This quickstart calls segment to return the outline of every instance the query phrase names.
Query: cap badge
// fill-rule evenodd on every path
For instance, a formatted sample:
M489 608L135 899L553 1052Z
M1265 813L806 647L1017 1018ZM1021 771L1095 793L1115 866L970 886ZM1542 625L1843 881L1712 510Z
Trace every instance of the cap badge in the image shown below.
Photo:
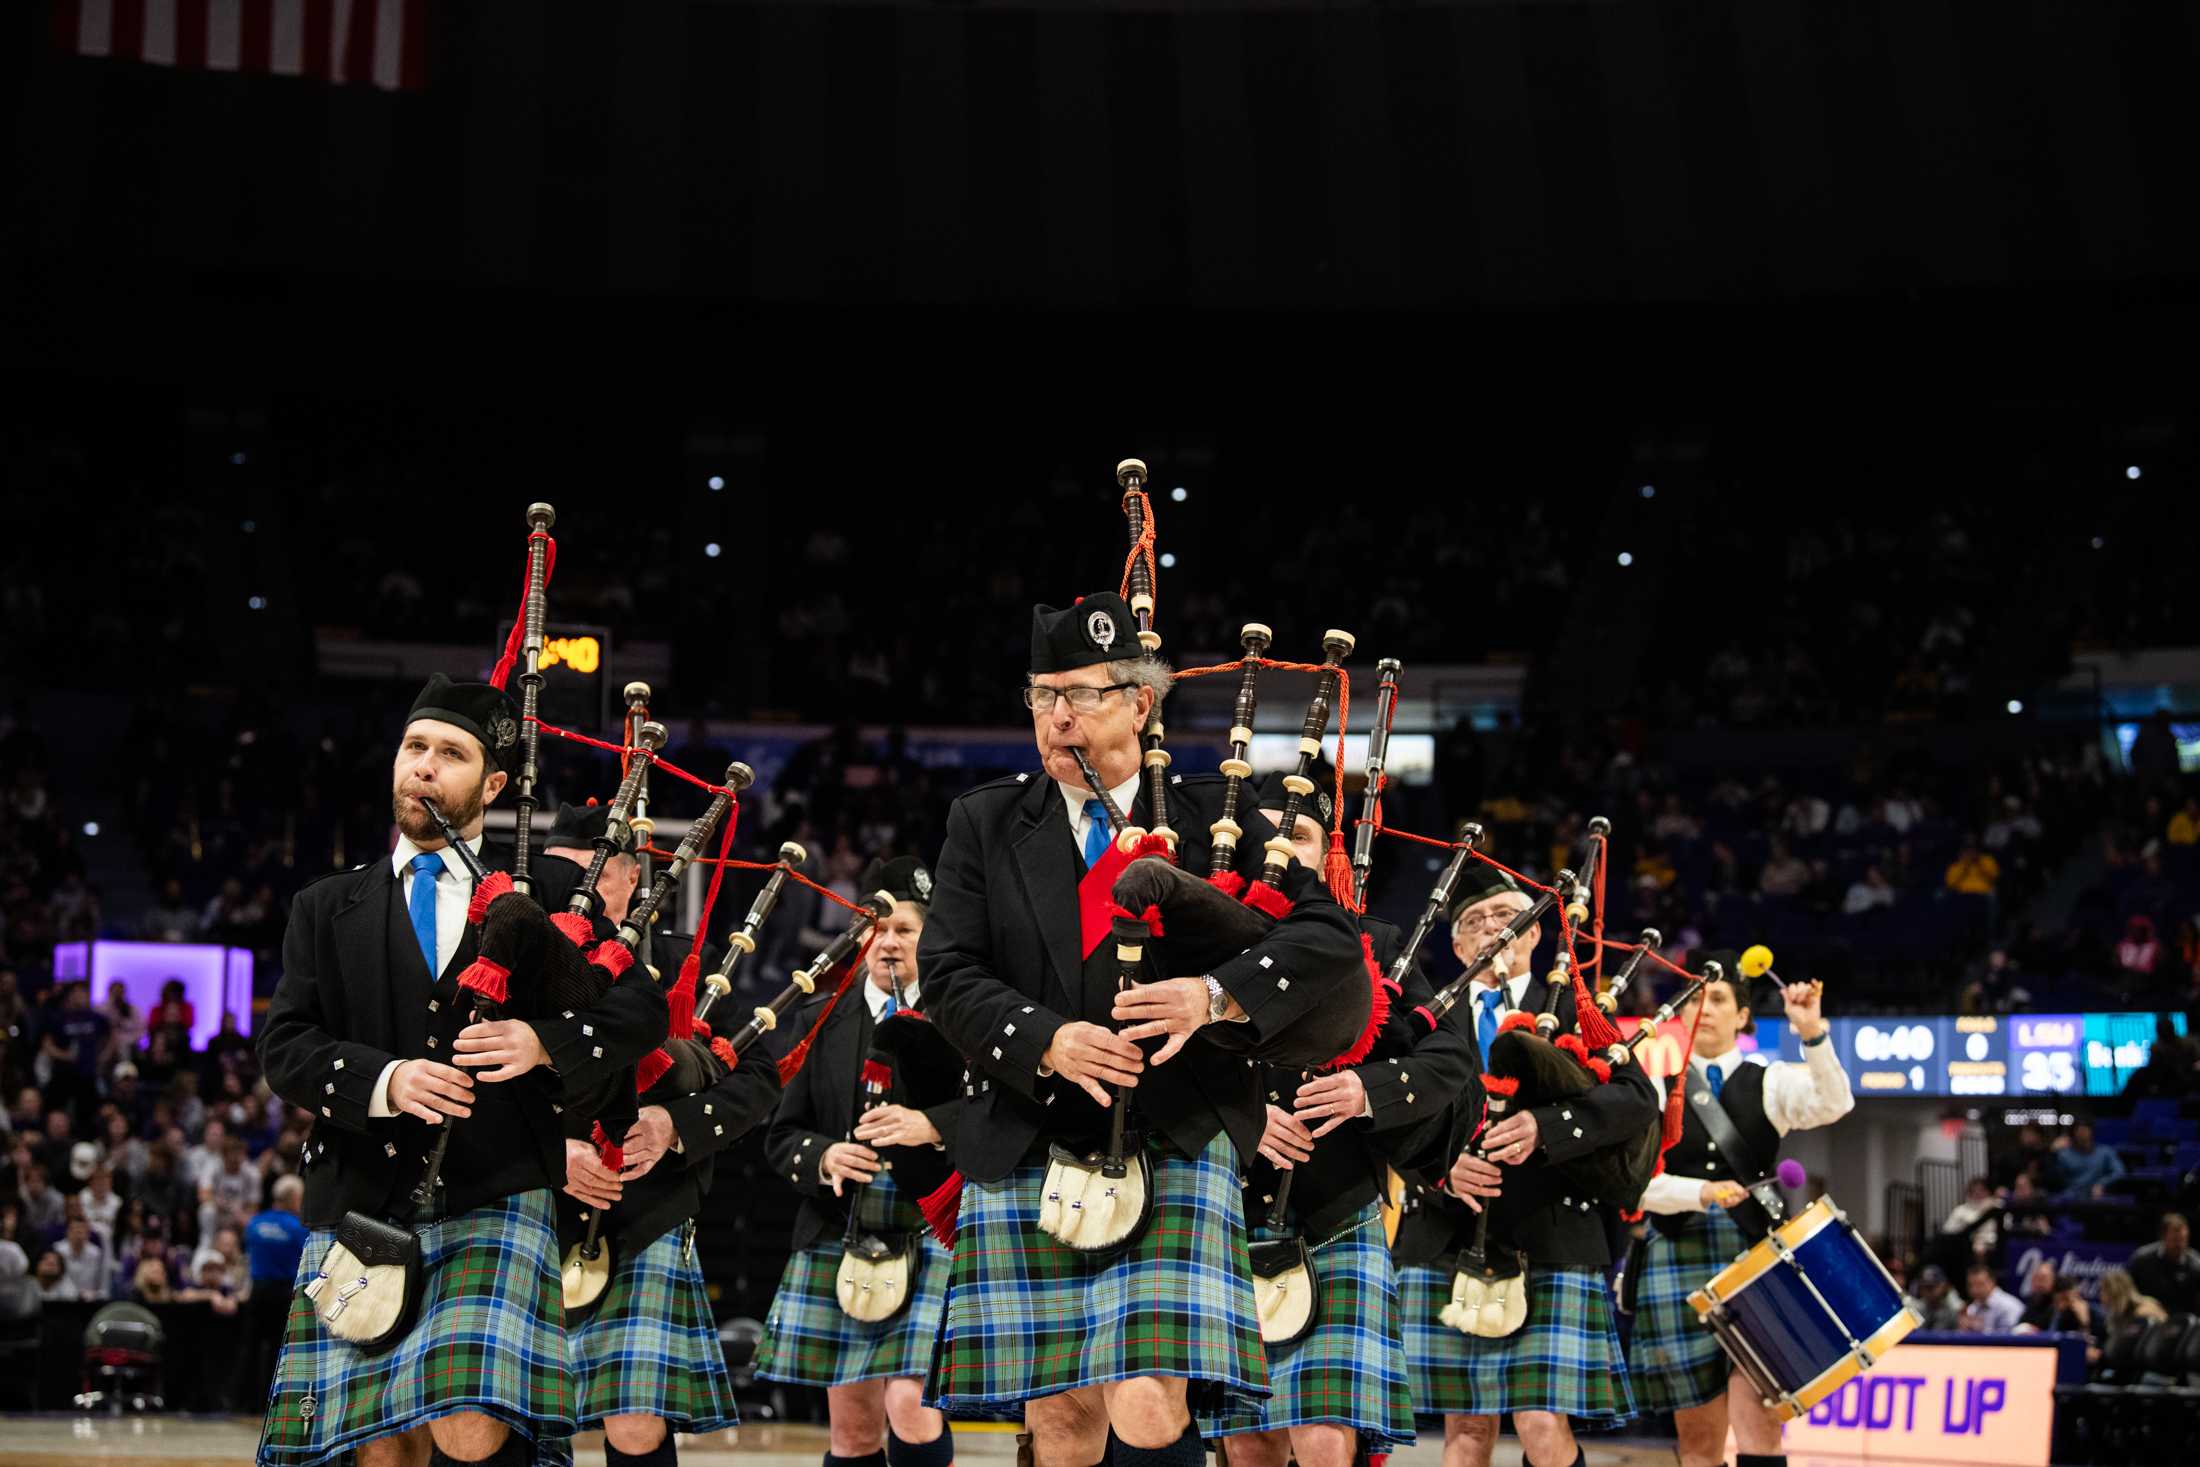
M912 875L911 883L920 900L929 901L933 886L933 880L928 870L920 865L915 868Z
M1110 649L1117 636L1117 630L1112 616L1102 608L1091 613L1087 620L1088 638L1104 651Z
M491 725L491 733L495 749L500 752L509 749L516 743L518 734L516 724L509 715L499 713L493 719Z

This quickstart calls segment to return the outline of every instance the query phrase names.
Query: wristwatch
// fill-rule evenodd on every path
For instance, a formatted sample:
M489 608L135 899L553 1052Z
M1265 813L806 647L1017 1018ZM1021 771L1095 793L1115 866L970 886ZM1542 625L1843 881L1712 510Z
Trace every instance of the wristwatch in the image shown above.
M1223 1022L1226 1016L1229 1002L1229 995L1216 978L1208 974L1204 979L1209 997L1208 1022L1213 1023Z

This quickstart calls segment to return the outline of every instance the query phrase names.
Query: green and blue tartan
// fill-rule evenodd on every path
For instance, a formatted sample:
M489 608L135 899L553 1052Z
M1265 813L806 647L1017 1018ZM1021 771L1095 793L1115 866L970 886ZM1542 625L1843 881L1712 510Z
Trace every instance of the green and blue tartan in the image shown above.
M570 1435L576 1430L552 1193L535 1189L419 1229L426 1290L418 1318L405 1339L373 1357L327 1333L302 1291L294 1295L257 1454L261 1467L304 1467L328 1461L357 1445L460 1412L479 1412L495 1417L529 1440ZM296 1284L300 1289L314 1278L334 1242L334 1230L314 1230L303 1252Z
M837 1299L837 1275L842 1256L841 1240L834 1238L794 1253L788 1260L769 1311L757 1360L758 1377L827 1388L875 1379L922 1378L928 1374L943 1319L951 1260L949 1252L926 1231L920 1211L899 1193L890 1174L883 1172L857 1195L862 1224L877 1231L913 1233L920 1238L909 1305L892 1319L871 1323L854 1320L841 1309Z
M1732 1262L1749 1246L1740 1229L1723 1210L1689 1216L1689 1226L1676 1237L1652 1227L1645 1248L1629 1348L1629 1366L1640 1407L1646 1411L1668 1412L1695 1407L1723 1396L1733 1368L1716 1338L1686 1299Z
M1147 1377L1185 1377L1194 1413L1230 1416L1257 1409L1269 1392L1266 1360L1257 1324L1235 1152L1226 1135L1218 1135L1194 1161L1152 1151L1155 1199L1147 1230L1127 1252L1096 1260L1062 1245L1037 1229L1045 1167L1025 1165L997 1183L965 1186L942 1336L926 1402L958 1415L1017 1407L1026 1400L1104 1382Z
M1412 1379L1415 1410L1421 1415L1490 1414L1524 1411L1551 1411L1597 1427L1619 1426L1635 1415L1626 1367L1614 1327L1608 1281L1601 1269L1530 1267L1528 1313L1520 1330L1497 1340L1468 1335L1439 1320L1438 1312L1450 1302L1452 1271L1446 1268L1412 1267L1399 1272L1405 1319L1404 1343Z
M737 1425L736 1407L701 1269L687 1243L688 1227L684 1226L653 1241L636 1256L620 1257L597 1309L568 1334L577 1407L576 1420L584 1429L614 1415L637 1414L661 1418L674 1433L701 1434ZM571 1461L570 1441L564 1441L564 1453L538 1452L537 1462Z
M1272 1394L1262 1411L1226 1419L1205 1418L1199 1423L1204 1438L1323 1423L1352 1427L1366 1451L1379 1454L1415 1440L1413 1409L1401 1335L1399 1291L1377 1204L1371 1202L1349 1224L1310 1251L1318 1296L1312 1329L1300 1342L1269 1349L1268 1370Z

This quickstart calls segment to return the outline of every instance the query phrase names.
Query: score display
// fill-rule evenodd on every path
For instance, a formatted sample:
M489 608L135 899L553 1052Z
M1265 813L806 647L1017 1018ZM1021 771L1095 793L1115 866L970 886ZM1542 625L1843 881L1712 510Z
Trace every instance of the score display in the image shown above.
M1899 1095L1967 1097L2112 1096L2148 1061L2157 1025L2154 1013L2102 1013L2048 1015L1839 1017L1830 1020L1831 1040L1859 1097ZM1754 1048L1770 1057L1800 1060L1802 1047L1785 1020L1758 1020ZM2177 1033L2187 1031L2182 1013L2173 1016Z

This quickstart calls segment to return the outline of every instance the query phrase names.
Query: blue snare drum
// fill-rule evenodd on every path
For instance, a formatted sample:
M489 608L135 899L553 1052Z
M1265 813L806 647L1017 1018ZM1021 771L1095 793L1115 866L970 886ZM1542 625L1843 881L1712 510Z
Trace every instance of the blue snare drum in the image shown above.
M1870 1366L1923 1321L1904 1302L1898 1286L1841 1211L1823 1197L1777 1228L1690 1296L1690 1303L1778 1420L1794 1419Z

